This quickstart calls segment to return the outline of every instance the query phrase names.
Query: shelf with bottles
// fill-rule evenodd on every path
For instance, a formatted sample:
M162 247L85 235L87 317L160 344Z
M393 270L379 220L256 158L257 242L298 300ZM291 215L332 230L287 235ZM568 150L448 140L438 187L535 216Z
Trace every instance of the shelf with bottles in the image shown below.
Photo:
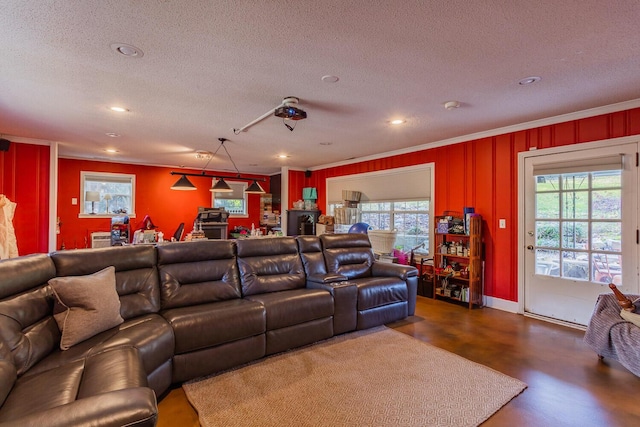
M445 242L441 244L439 248L437 248L437 254L444 257L469 258L469 246L468 242L461 242Z
M480 215L474 215L469 218L468 227L468 234L450 233L452 223L457 224L451 217L436 217L434 265L435 269L434 280L434 298L440 298L469 304L469 308L482 306L482 272L483 268L482 253L482 219ZM443 224L449 224L445 228Z

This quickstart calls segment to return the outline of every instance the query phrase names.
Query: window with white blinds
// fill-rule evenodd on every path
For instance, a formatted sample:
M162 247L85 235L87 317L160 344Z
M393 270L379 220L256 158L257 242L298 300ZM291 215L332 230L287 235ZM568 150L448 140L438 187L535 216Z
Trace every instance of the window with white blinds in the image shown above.
M248 203L247 196L245 192L247 186L247 182L231 181L224 180L230 186L233 191L224 193L218 192L212 192L212 206L216 208L224 207L231 217L248 217L248 209L247 211Z
M361 192L361 201L425 200L429 200L431 196L431 185L432 165L420 165L416 166L336 177L327 179L327 203L337 203L342 201L342 190L351 190Z
M78 217L107 217L119 214L126 214L131 217L135 217L135 175L131 174L107 173L103 172L81 171L80 212Z

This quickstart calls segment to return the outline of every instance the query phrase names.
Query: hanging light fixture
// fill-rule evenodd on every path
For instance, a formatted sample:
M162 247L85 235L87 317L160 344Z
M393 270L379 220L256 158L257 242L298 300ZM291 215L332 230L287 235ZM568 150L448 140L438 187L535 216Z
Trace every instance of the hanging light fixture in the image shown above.
M266 192L265 191L255 179L254 179L252 183L245 191L245 193L252 194L263 194Z
M211 192L229 193L234 191L233 190L224 180L224 178L220 178L215 183L210 189Z
M209 153L208 160L202 171L198 174L192 173L177 172L171 171L170 175L181 175L181 178L170 188L176 190L196 190L196 187L188 180L187 176L197 176L213 178L217 179L218 181L214 183L210 189L213 192L233 192L233 190L224 179L233 178L233 177L208 174L205 171L211 160L221 148L223 148L237 173L235 177L237 179L249 181L254 181L245 191L246 193L253 194L262 194L266 191L261 187L257 181L266 181L266 179L259 179L246 177L242 177L235 163L224 145L226 138L218 138L220 145L213 154Z
M171 188L173 190L178 190L189 191L198 189L189 181L189 180L185 174L182 174L182 175L179 179Z

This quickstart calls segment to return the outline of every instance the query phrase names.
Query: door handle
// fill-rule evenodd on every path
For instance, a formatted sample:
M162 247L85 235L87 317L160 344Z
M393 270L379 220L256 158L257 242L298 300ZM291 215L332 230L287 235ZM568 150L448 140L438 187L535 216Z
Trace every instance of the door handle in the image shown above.
M525 248L532 251L534 248L534 246L533 245L529 245Z

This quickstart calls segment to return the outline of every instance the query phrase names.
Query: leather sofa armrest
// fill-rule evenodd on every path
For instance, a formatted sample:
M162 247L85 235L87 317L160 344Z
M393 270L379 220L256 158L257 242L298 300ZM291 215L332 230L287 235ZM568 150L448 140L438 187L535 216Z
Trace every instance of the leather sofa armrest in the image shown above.
M348 280L348 277L338 274L334 274L331 273L327 274L315 274L307 276L307 283L330 283L343 282Z
M372 268L372 276L384 276L397 277L406 281L409 277L418 277L418 269L412 266L397 264L390 263L374 262Z
M111 427L130 426L143 427L156 425L158 413L155 393L149 388L141 387L113 391L76 400L71 403L46 410L33 413L17 419L2 422L2 427L46 426L53 427L73 426L78 427Z
M357 300L358 290L356 285L348 281L332 282L324 283L307 281L307 288L328 290L334 298L334 335L336 335L355 330L357 325Z
M418 274L418 270L416 267L404 265L388 263L374 262L372 268L372 276L375 277L377 276L396 277L406 282L408 293L408 315L411 316L415 314L415 309L417 301Z

